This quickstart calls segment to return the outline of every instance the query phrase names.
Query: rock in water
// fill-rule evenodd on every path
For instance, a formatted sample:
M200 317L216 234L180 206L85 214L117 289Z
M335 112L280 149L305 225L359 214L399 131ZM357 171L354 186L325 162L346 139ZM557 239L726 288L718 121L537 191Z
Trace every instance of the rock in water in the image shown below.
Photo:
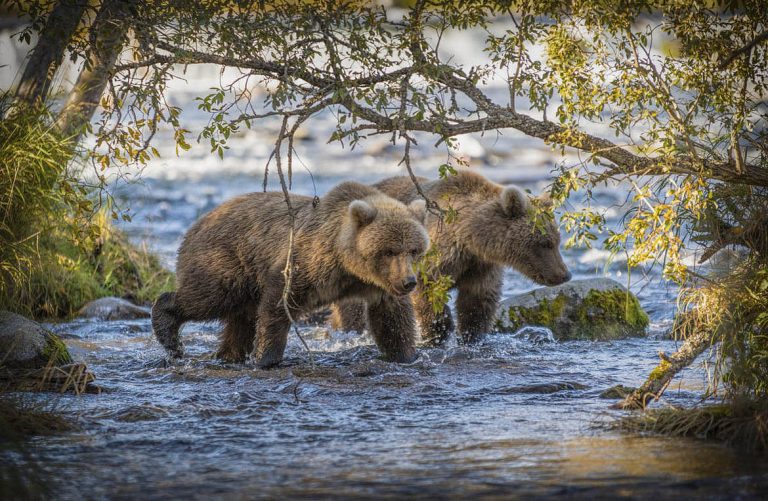
M139 306L134 304L127 300L116 297L104 297L89 302L79 310L78 316L82 318L96 318L104 320L128 320L142 318L149 318L151 314L149 308Z
M5 311L0 311L0 366L15 369L32 369L44 367L52 360L54 365L70 364L72 360L65 344L55 335L45 329L37 323L20 315Z
M551 330L557 340L612 340L645 335L649 320L636 297L619 283L607 278L596 278L583 280L574 280L558 286L540 288L502 301L497 322L497 329L502 332L514 332L527 325L546 327Z

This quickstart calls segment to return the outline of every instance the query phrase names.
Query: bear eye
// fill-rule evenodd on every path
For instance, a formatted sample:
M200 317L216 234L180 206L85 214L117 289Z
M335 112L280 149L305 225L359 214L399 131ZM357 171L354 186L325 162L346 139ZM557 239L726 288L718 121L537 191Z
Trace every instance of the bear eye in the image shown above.
M385 251L384 252L384 256L387 257L393 257L397 255L397 254L395 251L391 250L387 250Z
M412 249L410 252L411 255L415 257L419 256L421 254L421 250L419 249Z

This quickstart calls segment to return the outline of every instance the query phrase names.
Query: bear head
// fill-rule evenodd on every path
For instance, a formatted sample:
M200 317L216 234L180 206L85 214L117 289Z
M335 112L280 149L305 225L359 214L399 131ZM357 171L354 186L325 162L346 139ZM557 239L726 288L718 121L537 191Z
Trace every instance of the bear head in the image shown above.
M470 251L483 259L494 263L511 267L538 283L551 286L566 282L571 279L571 274L565 264L559 251L560 233L553 214L551 218L539 218L538 225L535 219L533 206L527 194L515 186L504 187L499 196L459 213L459 219ZM544 210L551 210L551 201L541 196L537 204Z
M342 249L344 265L348 271L363 281L377 286L390 294L399 296L409 294L416 286L417 282L414 265L425 253L429 245L428 233L424 227L426 208L424 200L416 200L407 206L385 195L380 194L353 201L348 205L339 236L339 243Z

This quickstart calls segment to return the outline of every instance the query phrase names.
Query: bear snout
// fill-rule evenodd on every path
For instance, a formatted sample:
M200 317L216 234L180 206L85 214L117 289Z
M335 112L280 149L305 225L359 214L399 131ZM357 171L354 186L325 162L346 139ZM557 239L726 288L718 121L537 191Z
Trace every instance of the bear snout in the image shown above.
M416 278L415 276L411 276L406 278L406 279L403 283L403 290L408 293L412 291L416 288L417 283Z
M570 271L566 269L563 273L557 275L549 279L546 285L550 286L554 286L562 284L569 281L571 279L572 275Z

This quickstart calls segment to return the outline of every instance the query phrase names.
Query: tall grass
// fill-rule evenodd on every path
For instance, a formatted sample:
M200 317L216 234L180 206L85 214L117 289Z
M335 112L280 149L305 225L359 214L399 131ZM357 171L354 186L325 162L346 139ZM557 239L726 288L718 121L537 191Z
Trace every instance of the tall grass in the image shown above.
M768 452L768 195L765 191L751 190L745 196L732 191L720 201L733 213L724 226L739 238L730 239L745 251L745 258L707 276L699 276L695 285L681 290L683 313L679 315L675 331L683 339L703 333L709 336L716 360L712 368L707 398L703 404L689 409L671 407L651 410L627 416L620 420L617 427L626 431L652 432L670 435L709 438ZM718 235L707 235L707 242L717 242Z
M129 296L138 301L148 301L173 286L173 275L162 268L158 260L145 249L131 244L122 232L113 227L106 208L96 207L89 196L89 191L68 168L76 152L71 142L57 134L45 109L24 109L0 120L0 308L37 317L63 317L71 315L87 301L106 295Z
M755 253L737 264L725 275L705 283L698 287L684 290L682 294L684 301L692 305L685 316L686 320L679 328L684 337L696 331L706 331L712 335L712 344L717 354L710 391L715 394L724 392L727 397L736 399L747 398L768 401L768 258Z

